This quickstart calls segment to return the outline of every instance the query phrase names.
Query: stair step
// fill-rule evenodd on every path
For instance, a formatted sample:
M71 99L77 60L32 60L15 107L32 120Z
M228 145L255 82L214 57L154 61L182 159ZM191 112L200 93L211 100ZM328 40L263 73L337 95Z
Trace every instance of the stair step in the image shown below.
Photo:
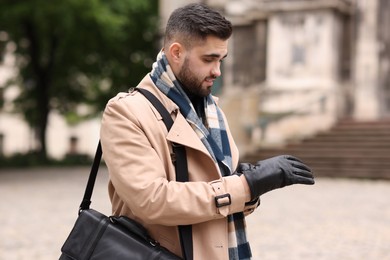
M339 123L332 128L371 128L390 128L390 120L382 120L374 121L368 122L370 121L362 122L352 120L350 121L343 121L337 122Z
M371 170L363 169L347 168L340 170L339 169L323 168L321 169L313 168L313 172L315 176L328 177L337 177L360 178L381 179L390 179L390 171L385 169L379 170Z
M354 158L332 158L328 159L324 158L318 159L319 158L311 159L313 158L308 158L304 161L311 165L321 165L325 166L332 165L334 166L339 165L345 166L366 167L368 166L373 167L389 167L390 170L390 161L389 159L385 159L369 158L371 159L364 158L360 159Z
M311 138L307 138L299 143L291 143L281 148L268 148L262 147L257 151L242 158L242 161L254 163L267 158L282 154L291 154L301 159L314 169L316 176L342 177L375 178L390 179L390 121L363 122L345 121L341 121L327 132L322 132Z
M261 157L273 155L288 154L300 156L311 157L315 156L318 157L346 157L371 158L375 157L382 158L386 158L390 161L390 149L378 148L377 149L373 148L360 148L352 149L336 147L295 147L293 148L264 150L256 153L256 155Z
M367 137L370 138L370 137L374 139L378 137L385 138L389 138L390 136L390 130L386 130L387 131L345 131L341 132L341 131L338 132L334 131L336 132L319 133L317 138L352 138L350 139L357 138L362 138L362 139Z
M305 145L305 149L311 150L332 149L340 149L353 151L356 150L382 150L390 152L390 143L370 143L365 144L355 143L336 143L326 142L322 143L319 142L315 143L306 143ZM293 145L293 146L286 147L286 150L295 149L304 149L299 146L297 146Z

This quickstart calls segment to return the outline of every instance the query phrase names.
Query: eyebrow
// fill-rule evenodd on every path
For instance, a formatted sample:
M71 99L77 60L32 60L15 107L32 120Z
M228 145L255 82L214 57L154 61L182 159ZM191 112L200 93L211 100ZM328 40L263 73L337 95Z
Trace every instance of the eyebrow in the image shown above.
M205 57L210 57L214 58L218 58L222 57L218 54L210 53L212 54L206 54L202 56ZM228 54L225 54L222 58L222 59L226 58Z

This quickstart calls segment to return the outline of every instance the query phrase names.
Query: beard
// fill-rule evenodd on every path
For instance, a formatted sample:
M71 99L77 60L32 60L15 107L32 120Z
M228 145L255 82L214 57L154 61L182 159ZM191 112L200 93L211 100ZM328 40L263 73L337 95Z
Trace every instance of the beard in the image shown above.
M203 78L201 79L194 74L191 70L190 67L189 60L190 59L186 58L180 71L178 74L177 78L180 82L185 92L191 96L204 97L208 96L211 92L211 87L205 89L201 87L204 80Z

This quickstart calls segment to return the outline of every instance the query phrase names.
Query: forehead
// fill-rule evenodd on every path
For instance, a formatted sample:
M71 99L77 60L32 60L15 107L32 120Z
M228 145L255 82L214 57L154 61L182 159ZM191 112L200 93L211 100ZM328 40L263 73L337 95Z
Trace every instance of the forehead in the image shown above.
M196 44L192 47L191 52L193 52L199 55L212 56L220 56L221 58L227 55L228 49L228 40L223 40L219 38L212 36L208 36L203 40Z

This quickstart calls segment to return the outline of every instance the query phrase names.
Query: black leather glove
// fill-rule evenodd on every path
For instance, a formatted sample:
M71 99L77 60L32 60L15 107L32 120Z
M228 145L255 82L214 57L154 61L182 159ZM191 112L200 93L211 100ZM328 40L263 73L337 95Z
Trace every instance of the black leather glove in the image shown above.
M265 160L259 161L254 165L246 163L241 163L236 170L237 174L243 173L248 183L251 193L251 199L256 198L265 193L275 189L294 184L307 184L311 185L314 184L314 178L310 168L297 158L290 155L282 155L274 157Z
M241 176L243 172L244 171L249 170L254 168L254 165L250 163L239 163L236 170L233 174L238 174L236 175Z

